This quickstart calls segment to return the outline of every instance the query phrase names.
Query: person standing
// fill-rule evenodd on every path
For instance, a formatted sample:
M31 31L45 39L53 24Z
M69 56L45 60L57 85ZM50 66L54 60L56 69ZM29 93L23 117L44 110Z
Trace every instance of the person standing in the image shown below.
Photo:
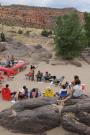
M13 55L11 57L11 65L14 66L15 59Z
M35 69L38 67L36 67L32 65L31 64L31 68L30 69L32 73L32 81L34 81L35 71Z
M11 57L7 56L6 61L6 67L9 68L11 67L10 58Z

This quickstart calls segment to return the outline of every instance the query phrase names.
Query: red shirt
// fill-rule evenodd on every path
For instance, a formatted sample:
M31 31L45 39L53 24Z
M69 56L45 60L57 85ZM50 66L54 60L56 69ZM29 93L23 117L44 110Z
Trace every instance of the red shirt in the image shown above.
M8 88L2 88L2 97L4 100L8 100L8 102L11 98L11 90Z

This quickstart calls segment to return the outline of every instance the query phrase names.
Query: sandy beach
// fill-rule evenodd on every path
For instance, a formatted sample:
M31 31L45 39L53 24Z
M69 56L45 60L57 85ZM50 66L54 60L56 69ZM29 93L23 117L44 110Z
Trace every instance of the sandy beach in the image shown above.
M65 77L65 81L71 81L73 80L73 76L75 75L79 75L80 79L82 83L86 84L86 86L87 90L83 92L86 94L90 94L89 87L90 89L90 64L89 66L86 62L82 62L82 67L78 67L71 65L62 65L54 66L47 64L43 62L41 62L38 66L38 67L35 72L37 73L38 70L41 70L44 74L47 71L51 73L52 75L56 75L59 79L63 74ZM19 74L15 76L14 80L10 81L6 80L3 85L7 83L9 84L12 91L18 91L23 87L21 86L26 85L30 91L33 87L35 87L40 88L38 89L42 91L47 87L51 85L48 83L39 83L35 81L36 82L33 82L25 78L25 74L28 73L29 68L28 68L24 71L19 73ZM57 128L52 130L47 133L47 135L68 135L67 133L69 132L64 131L61 127L57 127ZM2 111L2 110L11 106L11 102L7 102L3 101L2 100L0 96L0 111ZM21 135L23 134L16 133L12 133L12 132L5 129L1 127L0 128L0 134L5 135ZM59 87L51 86L55 91L58 91L59 89Z

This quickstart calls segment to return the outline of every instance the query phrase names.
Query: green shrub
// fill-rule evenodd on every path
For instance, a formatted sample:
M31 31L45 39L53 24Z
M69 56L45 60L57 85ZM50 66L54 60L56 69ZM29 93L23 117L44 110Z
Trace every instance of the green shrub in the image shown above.
M5 42L6 41L5 34L2 32L0 36L1 40L1 42Z
M23 34L23 30L19 29L18 32L18 34Z
M30 32L32 32L28 30L25 32L25 36L30 36Z
M41 33L42 36L47 37L50 35L52 35L52 31L50 31L52 30L48 31L44 29Z
M90 47L90 13L86 13L85 11L84 16L85 22L84 29L85 27L85 32L87 40L87 46Z
M50 31L52 30L48 31L49 35L52 35L52 31Z

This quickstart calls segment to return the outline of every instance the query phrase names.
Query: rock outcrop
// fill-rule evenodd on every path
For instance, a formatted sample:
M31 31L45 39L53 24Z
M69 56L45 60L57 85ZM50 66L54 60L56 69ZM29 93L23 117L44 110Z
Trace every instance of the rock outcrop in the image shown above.
M4 43L0 43L0 53L6 50L6 48Z
M50 64L54 66L57 65L66 65L70 64L76 66L77 67L81 67L82 65L80 62L80 61L74 59L72 60L67 60L57 57L59 58L53 58L50 60Z
M63 108L62 113L62 125L64 128L65 129L72 132L75 132L82 135L90 135L90 98L86 98L82 99L72 99L68 104L68 105ZM73 101L73 106L72 104ZM71 102L71 106L70 104Z
M32 53L31 54L31 58L32 62L39 62L44 61L48 63L49 63L49 59L53 58L52 57L52 54L47 50L40 45L36 45L38 46L30 46L31 49L30 49Z
M12 113L10 109L3 111L0 114L0 125L11 130L15 132L26 133L30 134L31 133L42 133L46 131L54 128L60 125L60 116L58 108L52 105L52 104L56 102L56 99L48 98L39 98L37 99L26 100L16 103L13 107L13 111L14 111L16 115L12 115Z
M20 42L18 42L15 40L11 39L7 39L7 41L2 43L0 43L0 55L6 55L4 56L9 55L13 55L18 58L24 59L33 64L38 64L38 63L43 61L45 62L49 62L49 59L51 59L52 55L48 50L43 47L41 46L43 45L38 45L34 46L30 45L31 46L27 46Z
M20 101L13 105L13 109L11 112L11 109L3 110L5 111L0 112L0 126L2 126L14 132L33 134L39 134L46 133L48 129L49 130L61 125L62 123L62 127L66 130L68 130L71 135L75 133L79 135L90 135L90 97L84 96L81 97L83 98L75 99L71 99L66 103L64 107L55 105L57 102L57 98L53 98L41 97L36 99L32 99Z

